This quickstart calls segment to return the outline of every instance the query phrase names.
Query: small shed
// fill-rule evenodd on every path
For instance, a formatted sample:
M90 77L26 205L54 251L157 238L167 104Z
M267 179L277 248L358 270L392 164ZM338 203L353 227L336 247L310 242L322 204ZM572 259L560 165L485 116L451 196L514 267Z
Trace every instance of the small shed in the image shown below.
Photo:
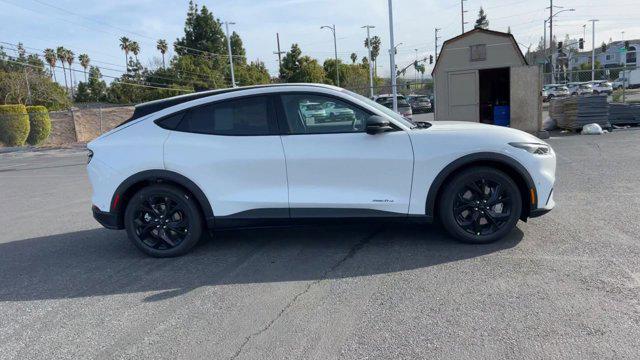
M541 69L536 66L529 66L512 34L482 29L474 29L444 42L432 74L435 86L435 120L472 121L507 126L534 133L541 129Z

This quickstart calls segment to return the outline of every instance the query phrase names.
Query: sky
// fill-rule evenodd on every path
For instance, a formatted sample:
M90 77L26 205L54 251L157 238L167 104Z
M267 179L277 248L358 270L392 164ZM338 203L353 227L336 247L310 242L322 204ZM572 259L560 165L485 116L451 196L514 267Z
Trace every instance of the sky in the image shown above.
M170 44L182 34L189 0L0 0L3 10L0 14L0 44L10 50L12 44L22 42L29 52L40 52L45 48L54 48L61 45L74 51L76 55L86 52L91 57L93 64L100 67L104 76L120 76L124 70L124 54L119 48L118 38L126 36L141 43L140 61L153 68L161 56L155 47L156 39L167 39ZM361 57L368 55L364 44L366 30L361 26L373 24L372 35L381 36L383 46L378 61L378 74L389 75L389 17L388 0L197 0L198 4L207 6L218 19L237 23L230 28L239 33L244 42L248 59L263 61L272 75L277 75L276 33L280 34L281 49L287 51L293 43L298 43L304 53L320 60L333 57L333 39L331 31L319 27L336 24L338 55L344 62L350 62L349 56L353 51ZM441 28L439 43L461 33L460 0L393 0L395 44L399 44L396 62L400 68L412 63L416 57L422 58L434 54L434 28ZM605 0L554 0L554 6L562 6L566 9L575 8L573 12L564 12L554 17L554 32L560 40L567 34L572 38L583 37L583 25L587 24L585 49L591 49L591 19L599 19L595 28L596 47L604 41L626 39L640 39L640 0L621 0L611 3ZM543 34L543 22L549 15L549 0L465 0L466 30L471 29L481 6L486 10L491 30L504 31L510 28L524 52L529 45L535 48ZM407 77L415 76L409 70Z

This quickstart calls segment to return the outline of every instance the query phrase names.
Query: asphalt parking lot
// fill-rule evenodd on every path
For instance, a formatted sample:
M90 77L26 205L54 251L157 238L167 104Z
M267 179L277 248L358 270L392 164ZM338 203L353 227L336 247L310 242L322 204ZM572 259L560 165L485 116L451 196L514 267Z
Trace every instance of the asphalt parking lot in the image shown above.
M0 155L0 359L113 358L317 359L475 359L479 358L556 359L638 359L640 346L640 128L598 136L568 136L549 139L558 154L557 208L546 216L523 223L504 241L485 246L461 245L449 239L438 226L398 224L340 225L221 232L182 259L151 259L136 251L123 233L100 228L90 215L90 190L85 171L85 154L72 149Z

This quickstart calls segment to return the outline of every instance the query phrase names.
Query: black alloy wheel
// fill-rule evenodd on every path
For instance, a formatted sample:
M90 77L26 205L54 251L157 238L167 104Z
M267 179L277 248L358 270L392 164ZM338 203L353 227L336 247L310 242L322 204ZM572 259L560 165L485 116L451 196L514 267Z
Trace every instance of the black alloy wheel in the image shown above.
M166 185L153 185L140 191L130 200L125 213L125 224L130 240L141 250L147 254L156 257L168 257L180 255L185 253L198 242L202 231L202 219L197 206L190 195L180 189Z
M484 178L468 180L458 192L454 202L454 214L457 224L468 233L476 235L489 235L494 233L507 223L511 215L512 199L506 193L504 187L500 183Z
M496 169L488 167L475 167L463 171L455 176L447 185L441 198L439 209L439 217L447 231L461 241L473 243L487 243L500 239L509 233L516 225L521 215L522 203L520 192L514 181L506 174Z

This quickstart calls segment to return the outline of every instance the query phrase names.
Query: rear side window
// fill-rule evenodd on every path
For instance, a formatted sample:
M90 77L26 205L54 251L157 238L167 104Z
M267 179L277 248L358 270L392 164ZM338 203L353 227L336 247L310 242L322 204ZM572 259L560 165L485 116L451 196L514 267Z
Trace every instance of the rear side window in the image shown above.
M175 130L178 126L184 115L183 111L180 113L176 114L157 120L156 123L159 126L165 129L171 130Z
M271 133L270 128L270 110L269 99L266 97L253 97L220 102L194 108L188 111L178 126L177 130L187 132L216 135L268 135Z

